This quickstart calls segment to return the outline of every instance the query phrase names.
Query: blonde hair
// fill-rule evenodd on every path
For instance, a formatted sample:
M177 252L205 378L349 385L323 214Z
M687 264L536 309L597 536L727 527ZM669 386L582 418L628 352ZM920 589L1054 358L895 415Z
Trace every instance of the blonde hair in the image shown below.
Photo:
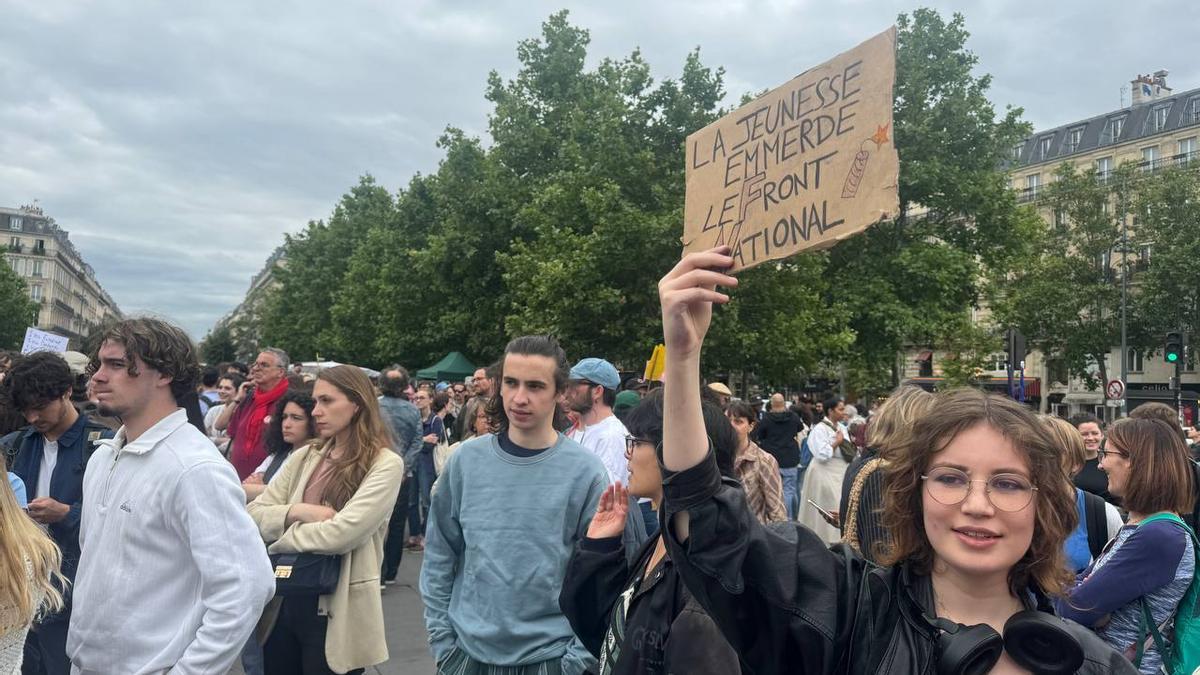
M1080 470L1086 462L1086 452L1082 437L1076 427L1069 422L1059 417L1048 415L1038 415L1047 430L1051 442L1061 453L1061 461L1064 472L1070 475Z
M6 479L0 486L0 634L32 621L40 616L58 611L63 605L62 590L67 583L60 571L61 553L58 547L48 535L31 520L18 504L9 483ZM15 619L16 625L4 625L7 619Z
M905 452L912 441L912 434L915 423L927 415L934 395L918 387L910 385L901 385L884 402L871 420L866 433L868 446L876 449L882 458L889 460L899 453Z
M380 413L373 386L362 370L355 366L340 365L319 372L317 379L333 385L358 407L350 422L348 444L340 458L328 458L333 468L323 494L323 501L335 509L341 510L357 490L381 451L392 445L390 432ZM324 446L332 451L334 440L330 439Z

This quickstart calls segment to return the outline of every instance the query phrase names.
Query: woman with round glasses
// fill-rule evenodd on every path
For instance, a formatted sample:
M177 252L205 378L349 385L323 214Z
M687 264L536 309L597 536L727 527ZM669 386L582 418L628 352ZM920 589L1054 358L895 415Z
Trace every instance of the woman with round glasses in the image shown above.
M1105 448L1099 450L1100 467L1108 476L1109 490L1121 499L1130 517L1103 553L1081 576L1060 606L1061 614L1095 629L1101 638L1136 661L1140 642L1144 651L1138 668L1141 673L1157 673L1163 659L1143 617L1143 600L1157 626L1173 616L1195 573L1193 540L1177 515L1192 511L1192 477L1186 449L1178 431L1159 419L1126 419L1114 423L1109 431Z
M1054 616L1046 594L1061 593L1070 581L1061 544L1077 519L1070 484L1033 412L1010 400L967 388L940 393L914 426L911 450L888 465L883 522L893 537L882 567L871 566L846 545L825 546L813 532L797 524L760 525L747 507L743 492L719 477L700 416L698 389L701 350L715 304L730 301L716 286L735 287L738 280L722 272L734 263L727 246L686 256L659 283L667 360L663 443L665 536L667 552L691 593L713 619L749 671L757 673L1132 673L1131 665L1088 630Z

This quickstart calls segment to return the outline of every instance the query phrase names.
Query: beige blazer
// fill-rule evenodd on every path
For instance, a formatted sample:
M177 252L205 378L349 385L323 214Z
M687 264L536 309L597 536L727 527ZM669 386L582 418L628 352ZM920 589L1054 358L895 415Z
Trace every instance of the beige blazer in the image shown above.
M291 505L302 501L304 489L330 444L320 445L315 443L294 452L264 492L247 507L271 553L307 552L325 554L342 554L341 569L336 592L319 597L319 612L329 617L325 647L326 659L336 673L386 662L388 657L379 584L385 534L404 475L403 460L389 449L382 449L355 494L332 519L318 523L295 523L286 528L286 516ZM273 627L283 598L276 597L266 608L258 628L259 639L265 639Z

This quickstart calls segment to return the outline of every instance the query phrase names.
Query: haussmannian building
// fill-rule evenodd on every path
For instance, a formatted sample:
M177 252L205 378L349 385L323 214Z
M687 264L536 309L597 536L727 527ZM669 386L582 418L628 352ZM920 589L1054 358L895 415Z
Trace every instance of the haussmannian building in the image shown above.
M65 231L38 207L25 206L17 208L0 207L0 229L8 237L4 255L9 265L26 283L30 296L40 307L36 324L37 328L70 338L71 348L78 349L82 339L99 326L122 316L116 304L96 279L93 268L85 262Z
M1176 93L1166 84L1167 70L1147 75L1140 75L1130 82L1130 105L1104 114L1036 132L1012 148L1011 183L1021 203L1034 204L1048 223L1063 217L1040 203L1043 192L1062 163L1069 163L1077 169L1095 168L1098 180L1107 181L1117 167L1132 162L1139 171L1151 174L1172 167L1200 165L1200 88ZM1043 409L1063 415L1086 411L1111 421L1118 409L1106 405L1102 390L1091 390L1033 350L1027 360L1026 376L1029 399ZM1127 404L1130 409L1148 401L1173 402L1168 382L1174 371L1159 355L1149 355L1131 347L1125 356L1128 360ZM937 362L941 353L927 350L910 350L905 356L904 376L910 379L935 381L940 374ZM1122 254L1131 256L1128 263L1132 272L1149 264L1154 251L1151 243L1137 240L1136 228L1130 227L1130 252L1113 251L1106 264L1123 267ZM1194 355L1186 362L1181 380L1185 400L1184 413L1191 423L1196 421L1196 400L1200 390L1200 375ZM1004 353L992 357L993 368L984 375L996 389L1006 376ZM1119 345L1112 346L1105 366L1111 378L1120 377L1122 352ZM977 319L986 320L987 309L976 310Z

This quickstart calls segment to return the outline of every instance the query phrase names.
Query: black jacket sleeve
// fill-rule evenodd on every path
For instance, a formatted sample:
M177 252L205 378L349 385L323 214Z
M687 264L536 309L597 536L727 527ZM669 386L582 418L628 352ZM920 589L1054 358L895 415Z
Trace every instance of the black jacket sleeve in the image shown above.
M666 672L699 675L736 675L742 672L737 654L725 639L711 618L691 599L680 612L672 624L664 651Z
M711 449L706 460L692 469L676 473L664 470L663 530L670 556L695 600L708 613L751 673L762 674L803 673L816 675L838 671L850 643L864 561L840 546L830 549L811 531L792 522L763 527L749 510L743 493L733 481L721 479ZM690 539L680 542L673 522L675 514L685 511L689 514Z
M607 629L615 602L627 583L630 574L620 536L603 539L581 539L576 545L568 564L559 599L560 607L575 633L588 650L597 658Z

